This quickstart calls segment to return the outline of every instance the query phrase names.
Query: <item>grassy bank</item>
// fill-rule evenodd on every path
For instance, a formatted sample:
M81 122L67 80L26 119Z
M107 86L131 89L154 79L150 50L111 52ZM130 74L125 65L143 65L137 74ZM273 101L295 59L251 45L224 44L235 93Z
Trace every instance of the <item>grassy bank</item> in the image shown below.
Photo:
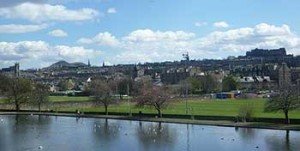
M221 116L237 116L239 108L241 105L249 103L254 106L254 117L277 118L284 118L283 114L279 112L277 113L265 113L263 108L264 108L265 99L253 99L219 100L205 100L205 101L197 99L188 100L188 106L189 110L188 111L190 115L198 115ZM128 103L127 101L123 101L117 105L112 105L108 108L109 112L130 113L130 109L132 113L138 113L140 110L144 113L156 113L156 109L149 107L142 107L144 108L137 107L132 103ZM182 101L177 101L170 103L170 105L163 110L163 114L185 114L185 100L180 100ZM104 107L80 107L74 108L57 108L53 110L62 111L74 111L78 109L84 112L104 112ZM290 112L290 118L300 119L300 110Z
M88 97L80 97L64 96L49 96L49 101L52 102L71 102L69 101L75 102L88 101L91 99ZM8 103L9 101L9 99L5 98L0 98L0 103Z
M255 99L245 99L223 100L211 100L189 99L188 102L188 114L191 115L216 116L233 116L233 117L237 116L239 108L244 104L251 103L254 107L254 117L273 118L285 118L281 112L275 113L265 113L263 110L266 99L257 98ZM138 113L140 110L144 113L156 113L156 109L149 107L145 107L141 108L139 107L135 107L134 103L128 103L127 100L123 100L118 104L109 106L109 112L126 113L132 112L133 113ZM183 99L178 101L174 101L167 106L166 108L162 110L163 114L178 114L185 115L185 100ZM90 101L90 97L79 97L57 96L50 96L50 102L77 102ZM72 107L56 108L52 108L52 110L63 111L74 111L78 109L84 112L104 112L104 108L100 106L101 107L89 107L82 106L78 107ZM300 119L300 110L290 112L290 118ZM7 102L9 100L0 97L0 103Z
M88 97L78 97L62 96L50 96L49 99L50 102L67 102L71 101L75 102L79 101L78 102L84 101L88 101L91 99Z
M0 98L0 103L8 103L9 101L9 99L5 98Z

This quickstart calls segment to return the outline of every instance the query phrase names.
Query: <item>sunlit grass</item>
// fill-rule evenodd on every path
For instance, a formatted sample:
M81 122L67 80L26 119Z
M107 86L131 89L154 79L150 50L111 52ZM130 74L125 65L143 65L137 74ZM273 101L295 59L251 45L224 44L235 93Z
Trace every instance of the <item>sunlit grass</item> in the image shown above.
M199 115L223 116L237 116L239 109L241 105L249 103L254 106L254 117L260 117L281 118L285 118L281 112L273 113L268 113L264 112L264 107L265 99L245 99L223 100L206 100L194 99L192 100L188 100L188 114ZM111 112L129 113L131 109L131 113L138 113L140 110L144 113L156 113L156 109L149 107L136 107L133 103L129 103L126 99L120 103L116 105L109 106L108 111ZM185 100L181 99L183 100L175 101L171 102L167 107L162 110L163 114L185 114L186 110L185 109ZM78 109L84 112L104 112L104 108L100 106L101 107L86 107L82 107L62 108L54 109L61 111L74 111ZM300 118L300 110L290 112L290 118Z
M91 99L88 97L78 97L64 96L50 96L49 99L51 102L61 102L76 101L88 101Z

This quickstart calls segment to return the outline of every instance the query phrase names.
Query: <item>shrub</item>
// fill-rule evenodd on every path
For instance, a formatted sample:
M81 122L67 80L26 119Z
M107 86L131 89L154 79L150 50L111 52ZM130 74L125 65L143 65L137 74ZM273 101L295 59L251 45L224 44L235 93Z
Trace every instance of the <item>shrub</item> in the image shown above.
M238 114L238 118L242 120L243 122L247 122L250 121L253 116L253 112L254 114L253 109L254 109L253 104L248 103L241 105L239 108Z

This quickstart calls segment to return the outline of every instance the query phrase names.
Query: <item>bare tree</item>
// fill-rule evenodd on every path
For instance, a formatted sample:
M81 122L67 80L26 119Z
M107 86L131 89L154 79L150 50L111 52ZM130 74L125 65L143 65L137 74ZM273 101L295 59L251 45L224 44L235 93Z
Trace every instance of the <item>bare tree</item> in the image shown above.
M46 85L40 83L36 83L34 86L33 92L32 95L32 100L33 104L37 105L39 110L40 112L41 110L42 103L43 104L45 104L49 102L49 87Z
M32 85L30 80L21 78L15 78L7 77L2 75L1 78L1 89L2 93L8 97L15 105L15 107L16 111L20 111L20 106L23 104L28 102L32 89Z
M113 87L114 85L112 81L106 80L94 79L96 80L93 80L90 87L91 93L93 95L93 99L97 105L101 104L104 105L105 110L105 114L108 115L108 106L114 101L115 97L113 97Z
M0 95L5 95L5 94L8 90L8 84L9 78L6 76L2 74L0 74Z
M285 117L285 122L286 124L290 124L289 113L289 111L294 110L300 108L300 100L299 93L296 87L294 86L287 85L280 87L277 93L272 96L271 97L266 103L265 106L265 111L268 112L272 112L281 111L284 113Z
M130 90L132 89L133 81L131 79L127 78L122 78L118 80L117 83L118 92L120 96L121 101L123 99L123 95L127 95L125 94L129 95Z
M141 93L135 98L137 102L137 106L146 106L144 105L152 106L156 109L159 117L162 117L162 115L161 111L163 107L167 105L170 99L170 96L167 90L167 87L153 86L144 86L142 89Z

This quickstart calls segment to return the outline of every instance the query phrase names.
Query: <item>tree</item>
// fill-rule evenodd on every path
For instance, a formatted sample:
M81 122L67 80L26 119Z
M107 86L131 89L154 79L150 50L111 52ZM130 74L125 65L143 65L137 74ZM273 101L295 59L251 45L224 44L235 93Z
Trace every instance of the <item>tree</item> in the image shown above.
M5 95L5 94L8 90L8 84L9 78L2 74L0 74L0 95Z
M226 92L230 91L235 90L237 89L237 85L238 85L234 78L232 76L228 76L224 78L222 82L222 91L226 91Z
M138 97L135 98L137 102L136 106L146 106L144 105L152 106L156 109L159 117L162 117L162 113L161 112L162 108L166 106L171 98L169 93L168 92L167 87L154 86L150 85L152 86L144 86L141 93Z
M184 79L186 80L181 80L179 83L179 90L180 96L187 97L190 91L192 91L193 87L192 89L192 85L189 79ZM196 87L193 88L196 89Z
M75 84L72 79L67 79L59 81L58 86L61 91L72 90L75 86Z
M300 108L300 103L299 92L295 86L287 85L280 87L277 93L271 96L271 98L266 102L265 107L265 111L268 112L274 112L281 111L284 113L285 119L285 124L290 124L289 115L289 111L291 111Z
M136 81L133 82L132 88L131 95L135 97L140 96L138 95L142 94L142 91L144 87L150 87L152 85L152 81L150 77L142 77L140 78Z
M8 97L10 101L12 101L15 105L15 107L16 111L20 111L20 106L23 104L28 102L32 91L32 84L30 80L22 78L13 78L7 77L2 75L1 78L3 78L1 81L1 85L2 85L0 89L1 89L2 93ZM3 80L4 79L6 80Z
M114 82L107 80L96 79L92 81L90 88L91 93L93 96L93 100L95 101L96 105L101 104L103 104L105 109L105 114L108 115L108 106L114 101L113 92L113 88L114 84L111 84Z
M210 75L205 75L201 81L202 86L202 90L204 94L210 93L216 89L217 83L215 79Z
M132 88L132 80L127 78L123 78L117 81L118 94L119 93L120 95L120 99L123 99L122 96L128 94Z
M198 78L194 77L190 77L187 79L189 83L191 91L193 94L197 94L201 93L206 94L212 92L216 87L216 82L211 75L204 75L206 76L196 77Z
M243 123L244 122L250 121L252 117L254 112L254 108L253 104L246 103L246 104L241 105L239 108L238 113L238 117L242 119Z
M201 90L202 92L202 85L201 80L198 79L194 77L189 77L187 80L190 86L191 92L194 94L196 94L200 92ZM183 82L182 84L184 84Z
M46 85L40 83L36 83L34 86L33 92L32 95L32 100L34 105L35 103L38 107L39 111L41 111L41 105L49 102L49 87Z

